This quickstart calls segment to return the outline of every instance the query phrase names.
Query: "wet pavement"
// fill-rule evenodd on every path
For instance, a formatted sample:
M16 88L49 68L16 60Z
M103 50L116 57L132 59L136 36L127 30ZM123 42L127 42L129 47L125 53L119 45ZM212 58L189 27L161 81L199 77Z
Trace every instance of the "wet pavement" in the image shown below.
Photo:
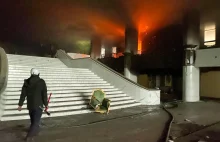
M174 121L173 121L171 129L170 136L176 142L176 141L187 142L197 142L200 140L204 140L204 136L205 137L209 137L205 139L207 141L212 141L210 137L212 136L210 135L215 135L215 138L218 139L220 138L220 135L217 137L216 133L220 132L220 131L216 130L213 130L213 134L207 131L207 132L208 133L204 132L207 129L209 129L210 125L217 125L220 121L220 112L219 107L220 109L220 103L213 101L200 101L202 102L192 103L180 103L179 102L178 107L172 109L168 109L174 117ZM203 131L203 133L202 137L196 137L192 134L194 133L198 133L199 131Z
M124 142L122 141L131 142L157 142L162 141L167 131L167 122L169 122L169 115L162 109L158 107L152 107L140 106L119 110L111 111L109 115L104 115L95 113L79 115L63 117L42 119L42 130L38 137L35 138L35 142L48 142L52 141L59 142L71 142L75 141L80 142ZM215 141L220 141L220 102L208 101L207 102L189 103L178 103L178 107L168 109L174 117L170 133L170 139L174 139L175 142L191 142L206 141L210 142ZM29 124L29 120L22 121L0 122L0 142L20 142L25 135Z
M34 138L36 142L48 142L52 141L59 142L71 142L75 141L80 142L120 142L124 141L129 142L156 142L163 141L164 131L165 125L169 118L168 114L163 110L156 107L152 107L141 106L119 110L111 111L109 115L96 114L96 113L87 114L72 116L55 118L43 119L42 124L43 122L42 130L38 137ZM22 140L26 133L25 131L28 126L29 121L15 121L11 122L1 122L0 124L1 128L0 132L1 142L18 142Z
M199 142L197 141L206 142L219 142L220 140L220 125L219 123L208 127L206 127L200 130L188 135L184 137L181 137L174 142Z

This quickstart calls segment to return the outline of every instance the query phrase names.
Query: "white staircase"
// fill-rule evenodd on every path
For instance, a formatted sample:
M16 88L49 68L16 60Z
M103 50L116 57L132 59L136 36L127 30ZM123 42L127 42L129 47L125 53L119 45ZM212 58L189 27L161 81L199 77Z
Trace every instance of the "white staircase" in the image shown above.
M111 105L110 110L118 109L140 105L142 105L136 101L119 90L96 75L88 69L78 68L69 68L64 65L59 59L53 58L36 57L30 56L13 55L7 54L8 59L9 69L7 87L3 95L4 103L4 110L2 118L1 116L1 121L18 120L25 119L29 119L28 112L26 109L26 100L23 107L24 108L21 112L17 111L19 96L20 98L21 88L25 79L29 77L31 68L35 67L40 70L40 77L44 79L47 83L48 93L52 93L51 101L49 105L49 110L51 113L51 117L63 116L93 112L93 110L88 108L88 103L92 93L93 89L103 89L107 96L111 101ZM45 113L42 117L48 117Z

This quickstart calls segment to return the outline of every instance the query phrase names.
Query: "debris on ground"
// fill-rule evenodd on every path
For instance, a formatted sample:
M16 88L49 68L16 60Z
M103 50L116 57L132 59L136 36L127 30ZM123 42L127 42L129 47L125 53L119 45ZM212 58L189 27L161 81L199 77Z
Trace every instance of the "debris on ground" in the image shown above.
M169 138L170 140L174 140L178 137L175 136L172 136L172 134Z
M195 122L189 119L184 119L184 121L191 123L195 123Z
M207 136L205 137L208 139L211 137Z
M188 119L184 119L184 121L189 122L193 123L192 122L192 121Z

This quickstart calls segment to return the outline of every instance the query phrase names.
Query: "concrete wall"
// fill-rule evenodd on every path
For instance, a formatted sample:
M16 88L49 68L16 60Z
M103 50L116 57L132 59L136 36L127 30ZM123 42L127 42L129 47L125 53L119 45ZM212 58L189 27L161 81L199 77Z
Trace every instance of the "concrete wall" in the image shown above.
M206 0L202 0L200 9L201 15L201 24L200 28L201 33L200 38L201 36L201 43L205 42L204 41L204 29L206 25L212 24L214 23L216 27L216 47L220 47L220 11L219 6L220 2L219 0L215 0L211 2ZM220 98L220 86L219 88L220 82L220 71L210 71L208 72L201 72L200 85L200 96L205 97L216 98ZM201 58L200 63L196 63L197 65L201 67L207 65L210 67L216 66L220 66L219 61L219 57L220 49L212 49L214 50L205 49L208 51L203 50L199 51L201 55L202 56L198 58ZM207 53L202 53L205 52Z
M209 49L200 49L196 51L196 55L195 66L198 67L220 67L220 48L213 48Z
M201 72L200 79L200 96L212 98L220 98L220 86L219 88L220 82L220 71L218 70L214 71L204 72ZM205 49L199 50L196 52L197 58L195 64L195 66L200 67L220 67L220 58L219 56L220 52L220 48L214 48L212 49Z

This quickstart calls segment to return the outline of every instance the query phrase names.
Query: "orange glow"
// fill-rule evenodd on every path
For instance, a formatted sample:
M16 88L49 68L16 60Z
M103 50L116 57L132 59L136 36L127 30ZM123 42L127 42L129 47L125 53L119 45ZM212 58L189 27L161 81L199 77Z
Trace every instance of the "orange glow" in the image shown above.
M92 0L88 1L60 1L56 0L56 2L47 1L39 2L35 3L33 9L36 11L32 14L38 17L32 20L38 27L34 28L39 30L40 35L39 38L42 38L43 32L47 33L50 38L56 41L63 41L68 43L72 43L78 37L86 37L90 38L94 35L108 36L110 35L116 37L124 37L124 31L126 25L130 25L135 26L139 33L138 38L138 50L143 51L145 47L142 47L141 42L146 33L163 27L174 22L178 21L181 17L182 10L186 5L187 0L183 1L173 0L130 0L118 0L117 2L111 1L107 2L105 1L93 2Z
M56 15L57 19L59 19L59 24L63 30L67 29L69 25L70 26L77 27L75 28L81 27L82 30L77 31L84 36L100 35L103 36L110 36L110 35L118 37L123 37L124 35L124 26L123 24L119 24L113 19L115 18L110 18L107 16L105 16L105 13L93 10L91 9L92 8L79 6L80 7L73 7L72 10L68 11L65 10L67 9L60 9L59 14L60 15ZM67 33L70 32L66 30L65 32ZM70 14L67 13L72 13L72 17Z
M166 0L140 0L138 2L135 0L130 0L125 2L124 4L126 9L127 7L127 11L131 17L132 22L134 23L139 32L145 32L148 28L149 26L149 30L153 30L159 28L160 28L174 22L180 18L181 18L182 14L182 8L186 6L184 1L169 0L169 2Z
M113 54L112 57L115 58L119 58L120 56L124 56L124 54L120 52L119 53Z
M113 54L112 55L113 58L117 58L117 54L115 53Z
M130 17L132 22L137 29L139 34L138 35L138 50L142 51L146 49L143 49L141 41L142 41L147 32L151 32L160 28L162 28L168 25L178 21L180 20L183 13L183 8L188 9L186 8L187 4L186 1L168 0L170 1L164 0L138 0L138 2L135 0L129 0L124 3L126 10L126 11Z
M142 50L142 41L139 37L138 39L138 54L141 54Z

